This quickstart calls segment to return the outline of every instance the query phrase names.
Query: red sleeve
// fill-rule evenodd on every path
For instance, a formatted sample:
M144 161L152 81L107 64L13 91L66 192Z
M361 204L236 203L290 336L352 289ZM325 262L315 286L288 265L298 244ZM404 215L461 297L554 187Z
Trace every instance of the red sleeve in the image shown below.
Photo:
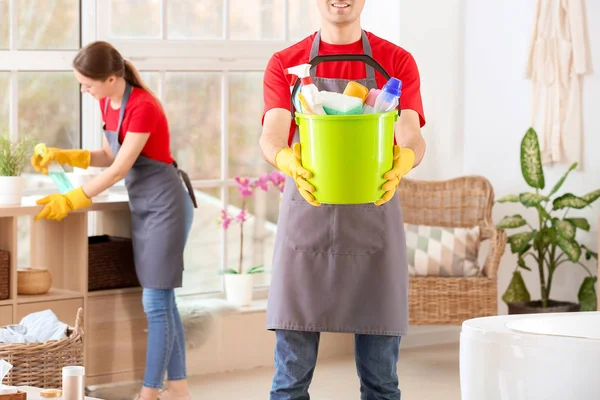
M99 100L100 116L101 114L102 121L106 123L105 118L105 112L106 98L101 98L103 99Z
M147 101L142 101L136 105L136 107L132 108L129 118L129 123L126 131L138 133L151 133L156 131L160 111L156 109L155 105Z
M402 78L402 92L400 100L400 105L401 109L410 109L416 111L419 115L421 128L426 124L424 113L420 89L420 76L416 62L410 53L406 53L397 66L397 76Z
M290 103L291 97L290 88L290 84L287 77L290 76L285 73L280 59L278 54L274 54L269 61L264 74L263 87L264 106L263 119L267 111L276 108L281 108L290 111Z

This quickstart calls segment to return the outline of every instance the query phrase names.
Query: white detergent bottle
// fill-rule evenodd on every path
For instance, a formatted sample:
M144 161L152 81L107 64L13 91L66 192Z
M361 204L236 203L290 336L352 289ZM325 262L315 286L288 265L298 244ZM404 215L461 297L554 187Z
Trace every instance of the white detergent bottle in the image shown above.
M301 88L301 92L308 106L313 114L326 115L326 113L323 108L323 103L318 89L314 84L310 75L311 64L302 64L297 66L288 68L287 73L298 76L301 80L302 87Z
M60 164L55 161L51 161L47 166L48 170L48 174L58 188L60 194L64 194L74 189L73 185L68 178L63 168ZM40 143L36 145L34 150L36 155L44 157L47 152L47 148L44 143Z

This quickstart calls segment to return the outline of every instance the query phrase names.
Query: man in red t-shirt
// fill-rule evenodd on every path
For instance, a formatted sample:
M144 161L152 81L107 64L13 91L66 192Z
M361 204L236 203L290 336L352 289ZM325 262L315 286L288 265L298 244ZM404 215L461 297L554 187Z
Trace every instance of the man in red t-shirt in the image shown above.
M362 399L400 400L396 367L401 336L406 333L408 322L408 273L403 225L400 203L396 192L400 179L422 160L425 150L421 129L425 122L420 92L419 72L412 55L403 49L361 29L360 16L366 0L317 0L322 22L321 30L292 46L274 54L269 62L264 75L264 100L263 131L259 142L264 159L288 176L281 205L274 253L272 278L267 309L267 328L276 332L275 373L270 394L270 400L306 399L316 363L320 332L342 332L355 334L355 352ZM315 188L309 181L313 173L302 167L298 130L290 112L290 90L297 78L287 73L288 68L308 63L317 55L364 54L370 56L382 66L390 76L402 80L401 114L395 126L393 149L394 159L392 169L384 175L383 197L373 203L345 205L321 204L314 196ZM312 80L319 90L341 92L350 81L361 83L369 89L381 89L387 80L364 62L335 61L322 63L312 70Z

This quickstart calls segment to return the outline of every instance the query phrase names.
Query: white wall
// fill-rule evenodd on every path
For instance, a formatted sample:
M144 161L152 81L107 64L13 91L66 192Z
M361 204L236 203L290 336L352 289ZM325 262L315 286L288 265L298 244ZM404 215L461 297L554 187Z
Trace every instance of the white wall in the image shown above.
M529 190L521 175L519 160L520 142L530 123L531 82L525 79L525 65L533 24L534 0L483 1L479 0L368 0L362 22L365 28L403 47L414 55L421 73L422 91L427 124L423 131L428 145L425 161L409 176L424 179L445 179L467 174L478 174L487 177L493 184L497 197ZM583 94L584 142L584 169L572 172L562 189L581 195L600 187L600 116L595 109L595 101L600 95L600 74L593 73L585 77ZM551 294L557 299L576 300L578 287L585 274L581 268L565 264L557 273ZM600 26L589 23L600 18L600 1L585 0L591 51L592 65L600 60ZM591 232L577 236L579 241L597 250L599 203L579 215L587 217L592 226ZM516 260L508 247L500 267L499 298L509 282ZM508 214L521 213L528 218L533 216L518 205L495 205L494 218L496 222ZM568 166L546 167L546 186L552 186ZM539 297L536 272L524 272L532 297ZM500 300L500 313L506 313L506 305ZM596 264L585 262L595 274Z
M497 197L529 190L521 176L519 157L520 142L530 123L530 102L531 82L525 79L525 68L535 9L533 0L506 0L499 2L467 0L465 40L465 67L464 118L465 122L464 143L464 174L483 174L493 183ZM572 172L562 190L581 195L600 187L600 115L597 111L597 100L600 95L600 74L592 73L584 78L583 107L585 151L583 170ZM558 270L551 297L567 300L576 300L578 286L585 275L580 267L565 264ZM586 0L586 5L592 62L600 60L600 26L589 22L600 19L600 1ZM598 227L597 222L600 210L597 203L593 208L579 214L588 218L593 227L590 233L577 237L582 242L597 250ZM504 290L510 278L516 260L508 248L501 267L500 292ZM560 165L546 168L546 186L551 187L569 166ZM498 205L493 212L496 220L510 213L523 213L523 207ZM532 272L524 274L533 297L539 297L537 274ZM596 266L590 262L588 266L596 271Z

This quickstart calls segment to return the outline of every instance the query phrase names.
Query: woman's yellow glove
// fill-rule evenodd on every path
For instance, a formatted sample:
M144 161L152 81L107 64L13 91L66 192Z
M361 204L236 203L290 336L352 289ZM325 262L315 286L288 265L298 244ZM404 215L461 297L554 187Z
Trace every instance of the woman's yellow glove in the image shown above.
M90 206L92 202L83 191L81 187L79 187L65 194L52 194L43 198L38 200L36 204L45 206L35 218L35 222L43 218L60 221L72 211Z
M384 204L392 199L398 187L401 178L407 174L414 167L415 157L414 151L409 148L401 148L395 144L394 148L393 159L393 166L391 170L387 172L383 177L388 181L383 184L382 188L385 192L382 198L374 203L377 206Z
M275 161L277 168L287 175L293 178L300 193L305 200L310 204L314 206L320 206L320 202L318 202L312 194L315 190L314 186L309 183L306 179L310 179L312 177L312 173L303 167L301 163L301 148L300 143L295 143L292 148L285 148L279 151L276 156Z
M90 151L77 149L65 150L57 148L46 148L44 144L38 144L35 149L31 158L31 163L37 172L48 173L47 166L51 161L55 161L61 164L67 164L72 167L76 167L86 169L89 167L91 159L91 155Z

